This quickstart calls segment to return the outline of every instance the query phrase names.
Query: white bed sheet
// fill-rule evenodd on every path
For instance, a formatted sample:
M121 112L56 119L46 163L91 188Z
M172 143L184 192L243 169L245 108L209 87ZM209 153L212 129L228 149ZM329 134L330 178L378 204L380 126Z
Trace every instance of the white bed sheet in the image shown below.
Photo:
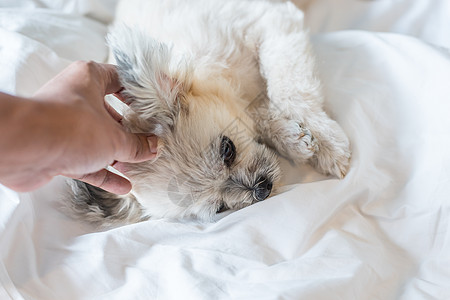
M395 1L312 0L307 9L308 23L315 34L313 40L327 97L326 108L348 133L353 149L352 165L346 179L340 180L319 175L307 166L293 168L285 163L287 191L268 200L231 214L212 224L181 223L168 220L154 220L101 232L68 218L58 210L63 180L59 177L47 186L33 193L19 194L2 187L0 193L0 299L405 299L450 299L450 73L449 39L450 27L419 30L450 22L448 1L399 0ZM34 1L20 0L0 6L0 90L27 96L74 59L105 60L107 53L103 38L114 7L114 1Z

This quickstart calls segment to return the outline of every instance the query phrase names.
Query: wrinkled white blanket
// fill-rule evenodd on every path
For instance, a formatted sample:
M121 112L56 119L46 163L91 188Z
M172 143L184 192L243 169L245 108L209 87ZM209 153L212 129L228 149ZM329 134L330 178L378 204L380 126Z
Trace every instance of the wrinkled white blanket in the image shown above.
M320 176L307 166L293 167L285 163L287 191L268 200L231 214L212 224L181 223L168 220L154 220L101 232L65 216L58 210L63 180L59 177L46 187L30 194L20 194L0 187L0 299L355 299L450 299L450 51L450 6L448 0L399 0L395 1L311 0L306 10L307 17L327 98L326 109L342 126L351 140L353 152L352 167L344 180ZM28 96L70 62L77 59L105 60L107 55L104 37L114 9L114 1L56 1L6 0L0 7L0 90Z

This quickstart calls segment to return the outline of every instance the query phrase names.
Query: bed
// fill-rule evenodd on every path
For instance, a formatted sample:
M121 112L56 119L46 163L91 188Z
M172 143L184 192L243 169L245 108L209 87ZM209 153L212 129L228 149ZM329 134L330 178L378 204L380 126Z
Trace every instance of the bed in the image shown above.
M56 178L46 186L31 193L18 193L0 186L0 299L343 299L450 299L450 2L446 0L312 0L301 1L306 13L305 22L310 31L326 96L325 110L338 121L350 138L353 153L350 171L343 180L318 174L309 166L294 166L284 160L284 192L270 199L224 216L215 223L179 222L167 219L153 220L102 231L68 217L60 209L64 186L64 178ZM0 91L28 96L72 61L80 59L106 61L108 52L104 39L108 25L114 18L115 0L3 0L0 5Z

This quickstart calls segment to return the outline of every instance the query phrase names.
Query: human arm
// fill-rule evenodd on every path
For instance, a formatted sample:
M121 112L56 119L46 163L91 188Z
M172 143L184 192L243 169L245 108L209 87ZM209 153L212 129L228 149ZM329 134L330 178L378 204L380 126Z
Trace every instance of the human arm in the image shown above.
M118 194L123 194L131 190L131 185L126 179L103 168L115 161L126 162L137 162L155 158L157 139L153 137L129 133L117 121L121 117L104 102L104 95L116 92L121 88L114 66L89 62L77 62L72 64L40 89L31 99L23 98L0 93L0 174L0 183L18 191L28 191L43 185L56 175L63 175L81 180Z

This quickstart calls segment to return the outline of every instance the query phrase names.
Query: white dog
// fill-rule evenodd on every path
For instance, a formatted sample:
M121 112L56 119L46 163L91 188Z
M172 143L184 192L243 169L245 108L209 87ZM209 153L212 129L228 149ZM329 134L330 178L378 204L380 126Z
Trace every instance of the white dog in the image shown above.
M125 97L129 100L131 111L125 114L123 123L130 131L157 134L160 138L157 160L135 164L128 164L125 172L133 184L133 191L125 196L117 196L80 182L75 182L72 187L73 208L81 217L99 225L135 222L151 217L194 217L204 220L212 220L217 212L228 208L237 209L265 199L276 189L279 179L279 168L275 151L299 163L309 162L320 172L342 178L348 169L350 154L348 139L337 123L329 118L322 108L321 84L315 73L314 59L303 25L303 13L290 2L238 1L133 0L121 2L117 10L117 20L108 37L108 41L118 66Z

